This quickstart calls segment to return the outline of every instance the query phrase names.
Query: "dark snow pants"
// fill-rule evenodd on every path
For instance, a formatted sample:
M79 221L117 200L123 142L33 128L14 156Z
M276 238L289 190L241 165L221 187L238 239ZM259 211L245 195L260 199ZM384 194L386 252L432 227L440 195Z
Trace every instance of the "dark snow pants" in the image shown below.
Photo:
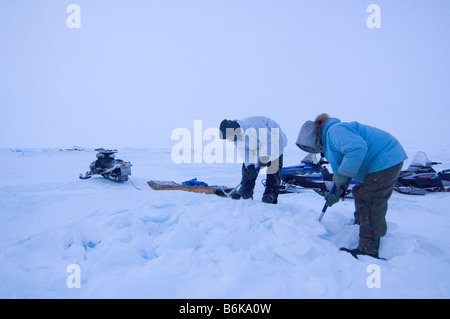
M388 202L393 192L395 184L404 163L401 163L385 170L373 173L367 175L363 183L355 185L353 191L355 202L355 222L360 225L360 236L358 248L361 252L374 255L378 255L380 240L387 232L387 226L385 217L388 209Z

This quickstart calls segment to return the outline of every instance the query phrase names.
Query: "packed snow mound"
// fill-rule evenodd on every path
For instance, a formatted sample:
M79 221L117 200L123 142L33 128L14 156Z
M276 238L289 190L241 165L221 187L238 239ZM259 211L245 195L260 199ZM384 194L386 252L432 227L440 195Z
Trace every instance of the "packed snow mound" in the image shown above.
M258 182L253 200L236 201L218 196L176 191L154 191L145 184L150 179L180 182L196 178L211 185L236 186L240 180L240 164L173 164L169 150L153 149L119 149L117 157L133 163L130 179L140 190L136 189L130 182L116 183L98 176L82 181L77 177L86 171L95 157L95 150L76 148L81 151L0 149L0 163L3 171L0 183L0 298L450 298L450 214L450 193L430 193L423 197L393 193L387 217L388 233L382 240L380 253L387 261L378 260L365 256L356 259L338 249L343 246L353 248L357 246L359 227L353 224L354 203L350 198L328 209L321 224L317 220L325 200L313 191L280 195L278 205L262 204L263 185ZM442 168L450 168L450 151L427 153L432 158L443 163ZM305 155L289 148L285 155L285 165L297 164ZM79 268L80 287L70 288L71 264ZM417 150L409 150L408 154L411 159ZM378 285L370 285L374 279ZM265 177L260 173L259 181Z

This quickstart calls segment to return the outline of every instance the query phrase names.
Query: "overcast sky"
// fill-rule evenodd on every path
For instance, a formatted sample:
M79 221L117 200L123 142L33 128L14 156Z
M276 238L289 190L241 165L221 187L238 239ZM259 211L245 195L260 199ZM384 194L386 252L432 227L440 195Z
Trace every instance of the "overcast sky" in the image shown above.
M450 96L450 0L314 0L69 0L0 0L0 106L1 110L0 147L151 147L172 147L171 132L179 126L193 130L194 120L203 120L203 128L218 127L222 119L238 119L255 115L265 115L277 121L288 136L289 144L293 145L303 122L325 112L344 121L356 121L382 128L396 136L405 147L449 149L448 129ZM368 16L367 7L374 2L381 10L381 28L369 29L366 23ZM67 27L67 7L73 3L79 5L81 28Z

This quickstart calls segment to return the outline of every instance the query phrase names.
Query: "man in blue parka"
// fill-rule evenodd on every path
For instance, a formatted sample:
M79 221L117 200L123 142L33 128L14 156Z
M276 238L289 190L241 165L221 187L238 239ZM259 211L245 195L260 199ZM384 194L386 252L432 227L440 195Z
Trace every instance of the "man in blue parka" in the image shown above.
M392 194L396 182L404 161L407 157L405 152L400 143L391 135L383 130L356 122L344 123L336 118L331 118L326 114L320 114L314 122L308 121L303 125L296 144L303 150L312 153L323 153L333 169L333 180L337 191L326 195L327 205L331 206L338 202L341 195L348 187L352 178L359 183L353 188L355 203L355 222L360 225L360 235L359 246L355 249L342 248L342 250L349 252L355 257L359 255L369 255L378 259L380 240L386 233L387 227L385 218L388 206L388 201Z

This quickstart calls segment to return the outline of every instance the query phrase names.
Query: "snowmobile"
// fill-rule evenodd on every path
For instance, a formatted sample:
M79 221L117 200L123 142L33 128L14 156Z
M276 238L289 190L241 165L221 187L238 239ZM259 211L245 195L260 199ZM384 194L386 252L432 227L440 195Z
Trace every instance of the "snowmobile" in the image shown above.
M328 168L324 164L329 164L322 155L319 161L317 159L316 154L308 154L301 162L301 164L296 166L282 167L282 180L280 188L280 194L285 193L295 193L299 192L303 189L312 189L322 196L324 196L329 193L333 185L333 174L329 172ZM352 180L348 189L344 197L351 197L353 186L358 182Z
M131 166L132 166L130 162L126 162L120 159L115 159L115 153L117 153L117 150L108 150L101 148L95 149L98 153L96 154L97 160L93 161L89 166L90 170L83 176L81 173L79 177L81 179L88 179L95 175L100 175L107 179L117 182L123 182L128 180L128 176L131 175Z
M423 195L429 192L437 192L450 191L450 169L448 169L438 172L432 167L443 163L434 162L430 161L425 153L419 150L406 170L402 170L400 174L394 189L399 193L417 195Z

